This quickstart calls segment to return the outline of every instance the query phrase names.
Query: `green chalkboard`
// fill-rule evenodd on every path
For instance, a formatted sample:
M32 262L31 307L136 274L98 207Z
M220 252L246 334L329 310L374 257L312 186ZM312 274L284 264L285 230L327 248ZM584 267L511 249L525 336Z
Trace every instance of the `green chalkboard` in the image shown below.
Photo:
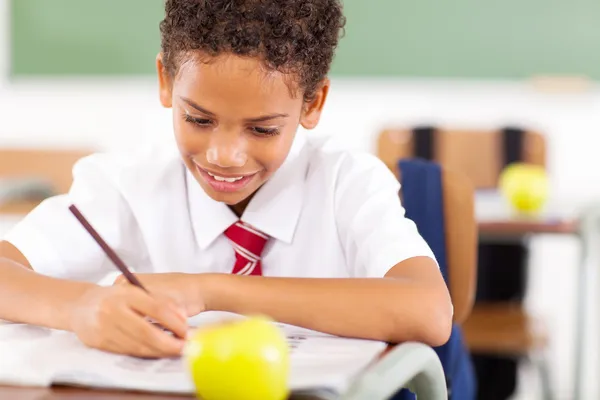
M399 76L422 77L524 78L538 74L577 74L600 80L600 0L492 0L344 0L347 22L346 36L341 41L332 72L333 76ZM11 75L16 76L140 75L154 74L154 58L159 49L158 25L163 13L163 0L10 0L11 14Z
M343 75L503 78L525 78L537 74L576 74L598 79L600 75L600 0L345 0L347 23L346 36L341 42L333 70L334 74Z
M154 73L155 69L154 61L160 47L159 23L164 13L164 0L12 0L10 4L11 22L11 75L18 76L137 75Z

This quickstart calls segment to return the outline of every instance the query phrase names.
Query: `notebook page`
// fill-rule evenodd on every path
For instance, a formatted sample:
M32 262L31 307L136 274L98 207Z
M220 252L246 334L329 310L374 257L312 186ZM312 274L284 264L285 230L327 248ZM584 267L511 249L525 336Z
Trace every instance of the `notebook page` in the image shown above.
M121 389L173 393L193 393L193 384L184 362L181 358L172 359L148 360L112 354L88 348L79 342L74 334L23 325L0 325L0 384L45 386L55 383L77 385L101 388ZM354 377L385 349L385 344L380 342L338 338L333 336L283 324L276 324L286 336L291 349L290 389L307 391L320 389L341 392L345 390ZM199 327L218 320L239 317L230 315L206 313L204 317L191 319L189 324Z

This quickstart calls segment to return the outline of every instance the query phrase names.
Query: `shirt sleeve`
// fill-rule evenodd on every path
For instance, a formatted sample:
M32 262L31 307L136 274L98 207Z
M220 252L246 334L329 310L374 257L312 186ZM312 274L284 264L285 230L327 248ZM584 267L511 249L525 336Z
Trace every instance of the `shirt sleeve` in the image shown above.
M77 162L73 170L73 183L68 193L46 199L9 231L4 239L16 247L27 259L36 272L53 277L96 282L115 269L99 246L68 209L72 203L76 206L105 241L116 251L126 264L135 265L136 261L144 257L144 248L139 230L129 206L118 189L119 170L101 155L92 155Z
M343 246L351 274L356 277L383 277L395 265L405 260L419 256L431 257L435 262L435 257L429 246L419 233L415 223L407 218L399 196L400 184L394 175L379 159L367 154L350 156L340 164L335 192L335 210L338 233Z

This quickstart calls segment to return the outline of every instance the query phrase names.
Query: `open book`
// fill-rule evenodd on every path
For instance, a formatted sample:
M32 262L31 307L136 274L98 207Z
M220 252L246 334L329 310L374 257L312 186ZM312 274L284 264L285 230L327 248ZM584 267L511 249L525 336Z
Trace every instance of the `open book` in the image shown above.
M182 358L150 360L112 354L88 348L71 333L26 325L0 322L0 385L48 386L55 384L115 389L185 394L194 394L194 387ZM320 397L326 398L343 393L355 377L371 363L386 347L385 343L373 341L341 338L284 324L277 324L287 336L291 351L290 389L294 392L318 393ZM240 318L233 314L208 312L190 320L190 325L198 327L225 318Z

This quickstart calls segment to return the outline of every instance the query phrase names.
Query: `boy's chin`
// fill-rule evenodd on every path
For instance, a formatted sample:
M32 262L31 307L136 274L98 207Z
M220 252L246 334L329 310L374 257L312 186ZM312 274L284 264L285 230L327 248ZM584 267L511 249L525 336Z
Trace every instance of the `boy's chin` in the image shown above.
M222 192L216 191L210 187L205 187L205 185L201 185L203 189L208 196L215 201L223 203L229 206L234 206L244 202L255 192L247 189L237 192Z
M206 193L214 200L225 204L229 206L234 206L241 203L250 196L245 194L239 193L233 193L217 192L211 189L207 190L205 189Z

